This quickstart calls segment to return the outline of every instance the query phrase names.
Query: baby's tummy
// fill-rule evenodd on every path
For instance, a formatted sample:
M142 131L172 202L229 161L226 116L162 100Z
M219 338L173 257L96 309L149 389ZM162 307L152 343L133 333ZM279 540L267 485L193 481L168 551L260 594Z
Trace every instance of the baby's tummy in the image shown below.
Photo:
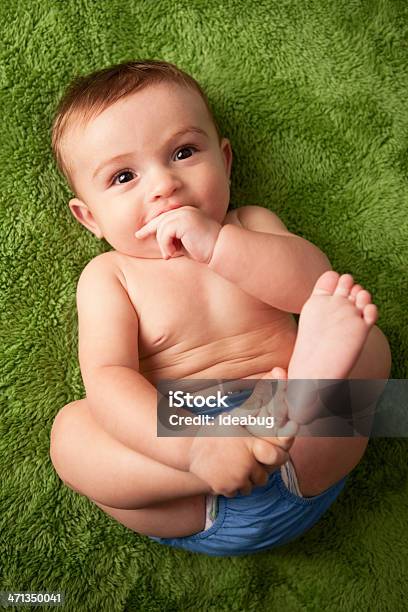
M214 339L210 338L205 343L183 342L140 359L139 370L152 384L157 385L162 379L228 379L259 378L276 366L287 368L293 351L297 329L294 319L289 314L285 323L264 325L253 330Z

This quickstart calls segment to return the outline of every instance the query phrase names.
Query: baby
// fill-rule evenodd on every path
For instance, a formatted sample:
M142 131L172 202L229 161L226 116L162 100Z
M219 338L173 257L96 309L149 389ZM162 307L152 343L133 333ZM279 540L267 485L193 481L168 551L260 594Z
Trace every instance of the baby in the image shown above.
M157 541L192 551L221 556L246 554L286 543L313 526L342 490L347 474L358 464L365 450L368 437L295 437L297 425L312 420L293 406L286 407L286 416L276 438L252 434L235 424L235 437L157 437L157 386L160 380L228 379L236 382L231 398L256 379L388 379L391 361L388 341L375 324L378 314L369 294L349 276L332 271L327 257L313 244L289 232L280 219L265 207L252 205L229 211L232 152L229 140L221 136L204 92L193 78L167 62L150 60L119 64L75 80L59 104L53 123L52 144L57 163L75 195L68 204L74 217L97 237L105 239L114 249L92 259L81 273L77 290L80 365L87 398L67 404L59 412L52 427L50 453L57 474L72 489L87 497L124 526ZM292 313L301 313L298 327Z

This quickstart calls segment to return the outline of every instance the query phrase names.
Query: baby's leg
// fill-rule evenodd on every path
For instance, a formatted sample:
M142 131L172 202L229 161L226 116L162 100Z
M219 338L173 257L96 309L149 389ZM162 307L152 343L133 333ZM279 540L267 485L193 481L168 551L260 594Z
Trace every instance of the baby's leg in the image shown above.
M298 335L288 371L289 379L386 379L390 374L390 353L387 341L378 328L373 327L377 317L377 309L371 302L370 294L355 283L350 275L339 276L335 271L325 273L319 278L311 295L301 312ZM349 473L362 458L368 442L368 437L311 437L297 436L291 449L290 454L296 470L301 491L304 496L313 496L323 491ZM288 417L298 422L310 422L313 418L313 403L310 407L311 413L305 416L298 406L289 406Z
M98 425L91 415L86 399L67 404L58 414L52 427L50 454L55 469L62 480L72 489L89 498L108 514L129 528L142 534L164 537L179 537L192 534L203 529L205 521L205 494L210 491L210 487L193 474L166 466L128 448L113 438Z

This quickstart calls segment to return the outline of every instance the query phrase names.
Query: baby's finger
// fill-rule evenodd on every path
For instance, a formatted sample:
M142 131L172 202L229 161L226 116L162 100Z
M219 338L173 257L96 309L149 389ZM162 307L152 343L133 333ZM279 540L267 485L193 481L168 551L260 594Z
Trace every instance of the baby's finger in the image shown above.
M282 436L257 438L260 440L269 444L274 447L279 448L287 452L292 446L296 436L292 436Z
M179 248L178 243L178 239L170 237L169 238L166 242L166 248L165 246L166 253L166 257L164 258L168 259L172 257L178 250Z
M266 407L269 413L274 416L278 419L282 419L286 422L288 415L288 407L286 398L287 392L287 380L279 380L274 397L267 403Z
M271 379L264 378L260 378L253 389L252 394L247 401L249 401L252 399L260 401L263 404L267 404L272 398L272 383Z
M151 234L156 232L158 223L158 217L156 217L138 229L135 233L135 237L139 239L142 239L146 237Z
M270 415L275 417L276 421L279 422L283 421L286 422L288 418L288 412L289 412L287 404L285 400L281 398L277 399L276 396L264 407L265 412Z
M280 466L288 460L289 456L285 449L277 445L269 443L258 438L253 442L253 451L255 459L260 463L270 466ZM290 438L291 442L290 447L294 438Z
M257 422L245 424L245 429L253 436L257 438L268 440L273 439L273 441L278 433L278 428L272 427L274 428L267 427L263 424ZM260 419L259 414L255 419Z
M253 436L269 443L274 444L286 450L292 446L294 440L294 436L298 433L299 427L295 422L284 419L280 420L276 419L272 427L266 425L267 422L264 416L264 407L256 417L256 422L253 424L246 424L245 427L248 432ZM272 418L269 414L268 419Z
M173 225L173 229L168 221L164 221L158 226L156 234L156 239L162 254L163 258L167 260L172 256L173 252L173 239L175 236L175 229Z
M293 421L289 420L285 425L279 428L277 438L280 439L293 439L299 431L299 425Z

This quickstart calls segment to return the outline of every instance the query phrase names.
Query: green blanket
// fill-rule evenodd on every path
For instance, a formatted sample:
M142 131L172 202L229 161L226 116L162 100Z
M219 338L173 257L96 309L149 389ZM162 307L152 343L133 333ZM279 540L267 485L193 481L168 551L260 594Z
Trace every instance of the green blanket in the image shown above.
M350 273L371 292L380 314L378 324L390 341L393 357L392 378L407 378L408 346L408 214L408 4L394 0L134 0L128 3L121 0L11 0L0 3L1 333L0 590L37 591L63 590L67 599L63 609L76 611L267 610L405 610L407 559L407 445L404 439L374 439L338 500L311 531L294 543L265 553L239 558L210 558L167 548L125 529L88 500L62 485L49 459L49 435L56 413L67 403L85 396L77 358L76 282L88 260L111 248L76 223L68 210L69 191L51 159L50 122L59 97L73 76L128 59L147 58L171 61L190 73L204 86L224 134L233 145L232 205L259 204L277 212L289 229L319 246L328 256L335 271Z

